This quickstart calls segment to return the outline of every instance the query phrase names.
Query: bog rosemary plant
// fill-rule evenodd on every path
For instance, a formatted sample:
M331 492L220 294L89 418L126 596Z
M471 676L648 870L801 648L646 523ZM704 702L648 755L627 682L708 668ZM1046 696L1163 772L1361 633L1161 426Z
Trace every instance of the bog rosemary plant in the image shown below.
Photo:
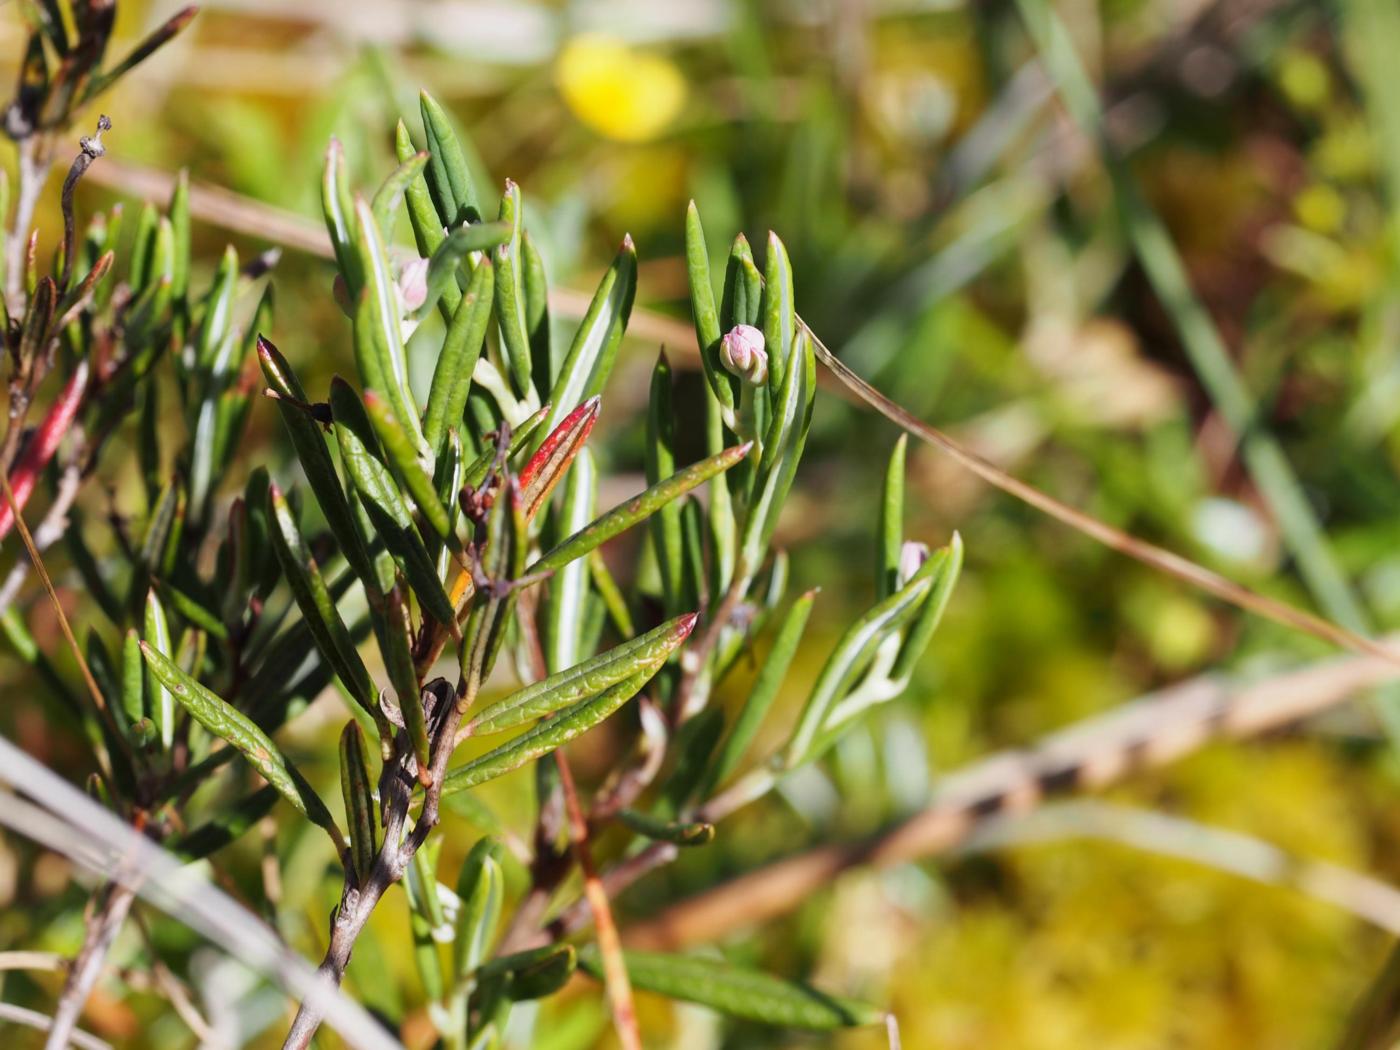
M644 491L611 508L598 508L599 462L588 445L630 317L638 273L635 246L625 237L572 338L559 340L521 189L507 180L498 203L481 195L449 116L424 94L419 139L400 121L397 168L372 192L351 187L339 146L329 148L320 192L335 265L333 292L348 321L322 348L275 346L268 257L244 263L228 248L207 287L191 286L189 185L182 176L166 208L142 208L118 261L121 209L95 216L76 233L72 186L102 150L100 135L84 140L64 189L65 236L48 274L40 275L28 227L55 136L75 106L133 63L98 72L111 6L77 4L72 40L65 5L43 5L7 131L21 144L21 192L5 250L11 419L0 453L7 482L1 534L45 478L55 491L33 554L61 538L97 610L80 626L82 690L44 656L14 602L25 576L4 588L3 630L52 686L55 716L77 721L93 747L92 795L145 834L190 860L212 857L281 803L325 832L344 873L320 973L338 985L365 924L390 887L403 883L429 1016L447 1047L498 1046L513 1004L555 993L579 968L603 980L623 1044L638 1045L632 985L770 1024L824 1028L880 1022L881 1011L707 959L622 951L608 899L679 853L711 841L717 823L826 751L862 713L901 694L937 626L962 564L958 538L934 552L902 536L904 441L894 447L876 520L875 604L840 636L780 749L753 754L806 626L817 593L792 595L786 555L772 541L800 464L816 397L814 346L794 310L794 277L781 239L770 234L760 263L741 234L717 283L697 209L685 216L691 303L705 383L681 388L663 352L650 378ZM475 787L526 766L533 772L535 828L514 838L528 884L507 906L505 845L490 837L474 843L460 872L438 870L442 808L471 805ZM323 797L275 742L279 729L333 685L349 711L340 740L340 800ZM139 460L141 509L112 512L113 542L95 542L73 499L114 435L130 436ZM67 1033L131 904L131 886L103 885L83 953L71 971L54 1031ZM276 479L242 461L239 437L253 410L278 413L299 467ZM610 776L589 791L574 781L563 746L614 717L624 746ZM408 338L433 311L444 321L425 398L409 384ZM309 393L291 362L339 347L354 376ZM285 1046L308 1046L322 1018L310 1001L295 1015ZM736 667L758 647L769 654L746 696L735 696ZM26 415L45 383L58 388L41 423L26 433ZM405 212L417 251L398 247L393 236ZM183 15L137 51L142 58L183 24ZM704 433L677 434L678 420L694 418ZM704 401L676 412L682 389ZM184 427L160 428L162 413L181 416ZM636 528L642 542L608 544ZM657 586L641 594L642 564Z

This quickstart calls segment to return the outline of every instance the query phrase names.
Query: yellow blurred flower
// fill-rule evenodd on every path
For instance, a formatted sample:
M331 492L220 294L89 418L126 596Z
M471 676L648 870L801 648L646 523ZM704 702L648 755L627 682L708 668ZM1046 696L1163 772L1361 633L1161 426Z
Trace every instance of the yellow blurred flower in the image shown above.
M568 106L583 123L606 137L625 142L640 142L655 138L669 126L681 110L685 96L685 81L679 69L665 57L640 52L618 39L600 34L583 34L568 41L558 56L555 72L557 85Z

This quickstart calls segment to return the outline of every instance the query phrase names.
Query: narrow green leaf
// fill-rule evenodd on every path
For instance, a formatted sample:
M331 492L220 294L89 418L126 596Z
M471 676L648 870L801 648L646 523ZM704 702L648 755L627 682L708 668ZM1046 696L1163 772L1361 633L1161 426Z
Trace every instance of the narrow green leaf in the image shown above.
M530 566L529 573L557 570L577 558L584 556L610 539L644 520L668 503L742 461L751 446L746 443L729 449L687 467L606 513L556 546Z
M581 702L566 710L557 717L539 724L521 735L449 772L442 789L444 795L462 791L503 775L560 747L602 722L640 691L651 675L637 674L614 685L598 696Z
M420 96L420 107L430 159L427 171L428 186L442 225L451 228L469 220L479 219L481 213L472 179L463 148L450 118L440 105L425 91Z
M808 759L833 707L869 662L881 641L915 613L932 587L932 578L921 573L894 594L878 603L848 628L829 656L813 688L798 724L784 754L784 767L794 768Z
M811 987L707 958L627 950L623 956L634 987L683 1001L696 1003L735 1017L765 1024L812 1030L825 1030L885 1023L884 1013L869 1005L828 995ZM601 977L602 967L595 948L583 952L579 965L594 977Z
M461 425L474 370L479 357L490 320L493 299L494 267L484 256L471 278L466 292L452 316L433 375L424 421L425 437L431 450L440 453L447 434Z
M340 444L343 465L362 501L363 507L385 547L402 569L422 607L441 624L455 631L455 614L435 567L388 470L378 453L376 437L363 404L348 384L338 377L332 380L330 395L335 434Z
M579 661L583 639L583 629L590 578L589 559L577 559L555 573L549 582L547 597L542 610L540 631L546 666L551 674L571 667ZM584 447L575 459L573 467L565 479L563 497L551 520L555 535L569 535L585 527L595 514L597 471L591 453Z
M897 590L901 550L903 542L903 526L907 435L901 434L895 444L885 474L879 511L876 569L876 596L881 600Z
M587 697L596 695L622 681L641 675L649 679L690 635L697 619L697 613L688 613L666 622L643 635L529 685L480 711L468 725L473 736L495 733L568 707Z
M771 707L785 678L805 629L817 592L812 589L799 597L789 609L732 728L723 742L719 752L707 775L701 795L706 796L725 783L736 770L757 734Z
M765 263L765 279L762 294L762 328L765 339L765 350L768 356L768 389L774 398L782 385L787 363L792 351L796 330L796 317L792 270L786 247L776 233L769 231Z
M188 168L181 168L177 174L168 208L168 215L171 225L173 240L172 299L183 306L188 294L191 251L191 227Z
M162 749L168 751L173 744L174 734L174 716L173 701L169 691L162 687L160 677L152 671L148 686L148 695L150 699L150 717L157 729ZM173 649L166 612L154 589L147 592L144 617L144 642L164 656L172 653Z
M936 565L928 570L935 581L929 595L911 623L891 672L891 678L898 682L906 681L915 663L926 649L941 620L961 571L963 560L963 545L960 535L955 532L948 546L932 555L931 559Z
M365 586L372 606L379 603L381 599L376 573L367 548L358 529L348 500L335 469L321 424L314 419L308 408L305 392L285 358L271 342L259 336L257 345L264 376L269 388L277 397L278 407L307 479L341 551Z
M553 356L549 314L547 278L542 259L529 233L526 229L521 237L521 258L525 320L529 340L532 365L531 369L538 395L546 399L556 380L562 360L555 360Z
M497 321L513 387L517 396L524 397L530 388L531 355L525 311L523 250L521 240L523 205L519 187L507 178L498 218L512 229L509 240L496 249L494 258L497 268L495 291Z
M664 349L659 355L652 374L647 418L646 479L650 486L675 473L675 410L672 401L672 373ZM663 606L668 613L676 612L689 597L685 592L683 540L680 502L672 502L661 509L650 522L651 536L662 586Z
M426 785L429 781L431 758L431 747L423 701L412 653L411 624L407 607L399 587L395 586L388 591L387 624L383 648L386 667L398 700L399 707L417 764L417 774L421 783Z
M643 837L684 847L704 846L714 840L715 829L713 825L705 822L675 822L661 820L631 809L621 809L617 815L619 820L630 829Z
M427 152L420 152L400 161L399 165L384 181L376 192L371 202L371 211L378 227L387 236L391 236L398 209L403 200L410 185L417 179L421 177L429 158Z
M409 496L432 530L455 549L460 546L452 529L447 510L439 498L433 479L416 456L408 435L393 414L387 402L371 389L364 392L364 405L385 454L387 462L405 494Z
M349 832L351 858L357 881L363 886L373 866L378 852L377 811L370 774L369 757L363 734L355 721L347 722L340 739L341 786Z
M693 318L704 371L711 390L726 418L732 421L735 404L733 380L720 361L719 351L722 334L710 269L709 253L696 203L691 201L687 209L685 229L687 266Z
M606 382L629 319L635 295L637 263L635 246L628 234L608 271L604 276L577 331L551 392L550 401L553 407L545 428L551 430L583 400L601 392Z
M508 240L511 234L510 224L502 222L477 223L459 227L447 236L431 257L426 278L426 299L411 314L416 319L422 319L450 289L457 290L458 296L451 303L454 312L460 305L460 291L458 277L462 260L474 253L483 253L475 263L476 268L489 261L488 253Z
M479 970L479 979L482 984L501 982L501 993L514 1001L523 1001L545 997L560 990L572 975L577 965L577 953L572 945L560 943L493 959Z
M149 668L159 682L205 730L236 748L263 778L299 811L330 834L338 850L343 850L346 844L343 836L320 798L265 734L245 715L189 676L165 655L146 642L142 642L141 647Z
M467 855L458 878L457 893L460 901L453 949L454 977L459 982L465 980L485 962L493 946L504 900L504 881L500 858L501 846L489 836L478 840Z
M413 403L408 379L399 294L390 270L387 251L381 231L367 203L357 196L354 203L356 249L364 278L364 289L356 310L354 339L357 364L361 369L363 385L383 392L420 453L427 457L429 452L420 427L418 410Z
M353 221L353 203L349 192L343 148L337 139L332 138L327 149L321 187L323 212L339 271L347 286L347 290L352 297L357 296L363 281L359 261L351 233Z
M365 666L330 593L315 559L301 534L290 506L274 483L268 490L268 514L273 548L299 608L320 652L338 676L354 701L380 724L385 720L378 703L378 690ZM389 735L386 723L380 732Z
M125 634L122 655L122 685L121 700L128 724L134 726L146 716L144 701L145 677L145 670L140 651L140 636L134 628L129 628Z

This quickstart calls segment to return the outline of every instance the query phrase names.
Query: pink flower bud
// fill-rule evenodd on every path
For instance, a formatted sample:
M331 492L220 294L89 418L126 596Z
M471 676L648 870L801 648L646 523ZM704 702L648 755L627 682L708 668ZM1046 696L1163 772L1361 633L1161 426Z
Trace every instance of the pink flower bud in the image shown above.
M398 282L404 308L408 311L412 311L423 305L427 297L427 279L429 259L417 259L404 264Z
M748 325L740 324L731 329L722 339L719 354L722 363L728 371L753 385L761 385L767 378L768 364L764 336L758 328Z
M914 541L905 541L901 547L898 570L899 585L903 586L915 575L928 559L930 554L929 547L925 543Z

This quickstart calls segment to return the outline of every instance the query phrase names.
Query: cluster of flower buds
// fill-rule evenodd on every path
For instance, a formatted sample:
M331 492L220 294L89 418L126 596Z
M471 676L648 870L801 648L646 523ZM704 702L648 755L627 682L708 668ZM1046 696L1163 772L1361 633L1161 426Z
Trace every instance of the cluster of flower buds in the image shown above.
M767 380L768 364L763 333L757 328L743 323L733 327L721 340L719 355L724 368L753 386L762 384Z

